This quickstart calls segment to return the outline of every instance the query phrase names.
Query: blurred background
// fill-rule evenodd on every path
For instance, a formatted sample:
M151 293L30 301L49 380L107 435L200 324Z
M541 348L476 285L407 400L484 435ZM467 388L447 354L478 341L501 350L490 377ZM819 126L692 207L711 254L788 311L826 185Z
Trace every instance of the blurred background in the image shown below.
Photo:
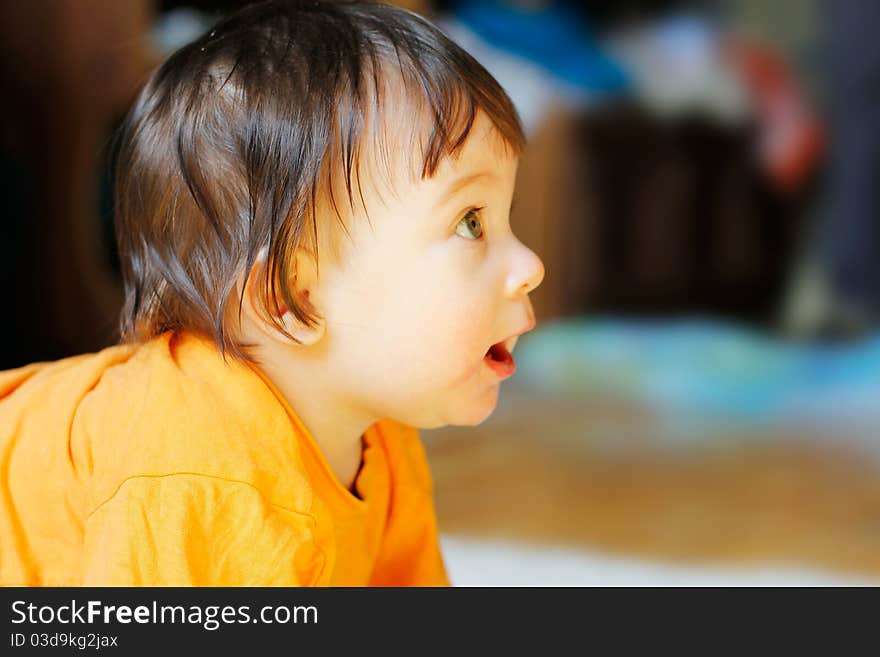
M614 3L565 0L416 0L397 3L431 18L497 76L520 110L530 142L521 164L512 229L545 260L546 278L533 297L539 323L516 347L517 375L503 385L498 411L482 426L422 432L434 473L438 516L450 575L456 584L880 584L880 97L880 4L874 0L620 0ZM4 204L0 262L4 291L0 370L91 351L113 344L122 297L113 238L111 137L152 67L242 2L204 0L39 0L0 3L0 182Z

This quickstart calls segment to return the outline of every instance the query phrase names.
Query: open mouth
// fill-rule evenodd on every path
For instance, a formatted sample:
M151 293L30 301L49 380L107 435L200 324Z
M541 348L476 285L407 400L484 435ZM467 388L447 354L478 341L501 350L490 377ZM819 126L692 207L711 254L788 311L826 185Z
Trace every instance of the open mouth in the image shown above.
M513 357L503 342L499 342L491 346L485 355L483 360L488 366L492 370L502 379L510 377L515 371L516 366Z

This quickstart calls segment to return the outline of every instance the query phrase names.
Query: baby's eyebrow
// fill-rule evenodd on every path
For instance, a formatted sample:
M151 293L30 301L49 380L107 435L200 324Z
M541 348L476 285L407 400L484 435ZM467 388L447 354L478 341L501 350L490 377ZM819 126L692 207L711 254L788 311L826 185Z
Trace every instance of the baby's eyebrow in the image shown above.
M441 195L437 205L440 206L444 205L462 189L484 178L490 179L495 179L495 174L489 170L484 170L461 176L451 182Z

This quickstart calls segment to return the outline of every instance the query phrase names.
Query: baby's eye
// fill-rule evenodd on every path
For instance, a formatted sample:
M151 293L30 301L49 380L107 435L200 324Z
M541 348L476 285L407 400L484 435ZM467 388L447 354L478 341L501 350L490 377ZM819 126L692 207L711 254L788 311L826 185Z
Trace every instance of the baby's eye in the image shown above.
M470 209L457 225L455 230L456 234L466 239L473 240L479 239L482 234L482 228L479 216L479 208Z

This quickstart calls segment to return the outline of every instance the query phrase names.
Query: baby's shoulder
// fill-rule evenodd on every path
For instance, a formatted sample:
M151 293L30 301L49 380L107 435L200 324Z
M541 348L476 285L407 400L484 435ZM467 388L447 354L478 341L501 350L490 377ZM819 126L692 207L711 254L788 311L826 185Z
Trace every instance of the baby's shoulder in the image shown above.
M293 428L274 396L244 366L224 365L210 354L167 354L160 344L145 347L126 362L106 372L94 389L82 400L71 431L72 456L91 481L94 498L101 499L129 478L186 474L243 484L258 489L270 502L297 500L306 506L310 503L311 489Z

